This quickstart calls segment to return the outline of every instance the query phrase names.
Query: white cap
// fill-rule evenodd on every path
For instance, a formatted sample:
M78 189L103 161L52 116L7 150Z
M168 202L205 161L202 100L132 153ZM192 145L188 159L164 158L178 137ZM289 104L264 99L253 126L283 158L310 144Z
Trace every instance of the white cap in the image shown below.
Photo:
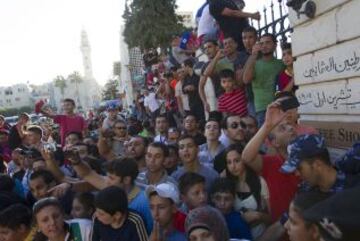
M145 192L148 199L150 198L150 194L153 192L155 192L161 197L165 198L169 198L176 204L180 203L179 202L179 191L177 187L174 184L170 183L160 183L162 184L154 185L150 185L147 187Z

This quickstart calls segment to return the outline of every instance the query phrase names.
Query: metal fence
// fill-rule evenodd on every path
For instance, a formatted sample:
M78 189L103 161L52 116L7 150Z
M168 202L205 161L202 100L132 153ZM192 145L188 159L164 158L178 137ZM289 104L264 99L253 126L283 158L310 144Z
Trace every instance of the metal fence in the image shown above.
M270 33L274 34L280 43L285 42L291 42L291 34L293 30L290 25L288 17L288 9L286 5L284 0L274 0L276 1L275 5L273 0L271 0L270 4L267 8L265 5L261 13L261 21L255 21L251 20L251 25L257 29L259 36L263 35L265 33ZM280 57L281 50L279 46L276 55Z

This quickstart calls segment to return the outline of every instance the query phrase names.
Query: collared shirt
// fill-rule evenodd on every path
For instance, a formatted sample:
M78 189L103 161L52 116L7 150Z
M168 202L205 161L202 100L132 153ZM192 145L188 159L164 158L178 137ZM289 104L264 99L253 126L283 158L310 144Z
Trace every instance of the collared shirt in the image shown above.
M165 144L167 143L167 137L160 134L154 137L154 142L159 142Z
M145 190L148 185L150 185L150 183L148 175L148 171L145 171L138 174L136 181L135 179L135 183L140 189ZM153 185L157 185L163 183L170 183L175 184L176 187L177 185L177 184L176 180L172 177L167 175L166 171L164 171L163 175L159 181L159 182L153 184Z
M201 164L205 166L213 168L214 164L214 161L215 157L225 149L225 146L221 143L218 144L216 151L213 156L209 150L208 147L207 143L206 143L199 146L199 150L198 157Z

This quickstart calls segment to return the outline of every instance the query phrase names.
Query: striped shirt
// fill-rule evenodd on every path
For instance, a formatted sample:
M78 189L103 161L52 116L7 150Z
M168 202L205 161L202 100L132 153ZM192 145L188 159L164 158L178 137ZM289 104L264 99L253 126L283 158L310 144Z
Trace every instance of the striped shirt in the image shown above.
M247 104L246 95L244 89L236 88L238 89L235 89L231 92L222 94L218 99L218 111L228 113L240 115L242 117L247 115Z
M148 241L148 236L145 227L144 223L140 215L130 210L127 218L121 227L116 229L112 228L110 225L106 225L102 223L95 217L93 227L91 238L92 241L117 241L121 240L138 241Z

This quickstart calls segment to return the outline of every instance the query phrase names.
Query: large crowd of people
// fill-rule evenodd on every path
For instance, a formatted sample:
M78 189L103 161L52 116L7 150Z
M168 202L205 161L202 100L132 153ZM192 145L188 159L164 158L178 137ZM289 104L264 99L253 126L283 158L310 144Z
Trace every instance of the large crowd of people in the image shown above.
M62 114L56 114L46 106L39 105L35 108L44 116L39 123L31 123L28 113L21 113L16 124L10 127L0 115L0 241L73 241L77 240L88 241L218 241L241 240L269 241L286 240L297 241L360 240L360 145L356 143L340 159L332 160L324 139L315 128L300 124L293 75L293 60L290 43L282 43L282 60L275 57L277 38L268 32L259 37L256 29L249 25L248 19L260 20L260 14L243 12L245 3L241 0L210 0L202 6L197 15L197 30L176 35L170 43L171 50L168 55L158 53L156 49L144 50L145 85L129 108L130 115L123 115L121 101L109 102L105 110L95 110L85 116L77 112L74 99L63 99ZM197 52L204 52L208 61L200 61Z

